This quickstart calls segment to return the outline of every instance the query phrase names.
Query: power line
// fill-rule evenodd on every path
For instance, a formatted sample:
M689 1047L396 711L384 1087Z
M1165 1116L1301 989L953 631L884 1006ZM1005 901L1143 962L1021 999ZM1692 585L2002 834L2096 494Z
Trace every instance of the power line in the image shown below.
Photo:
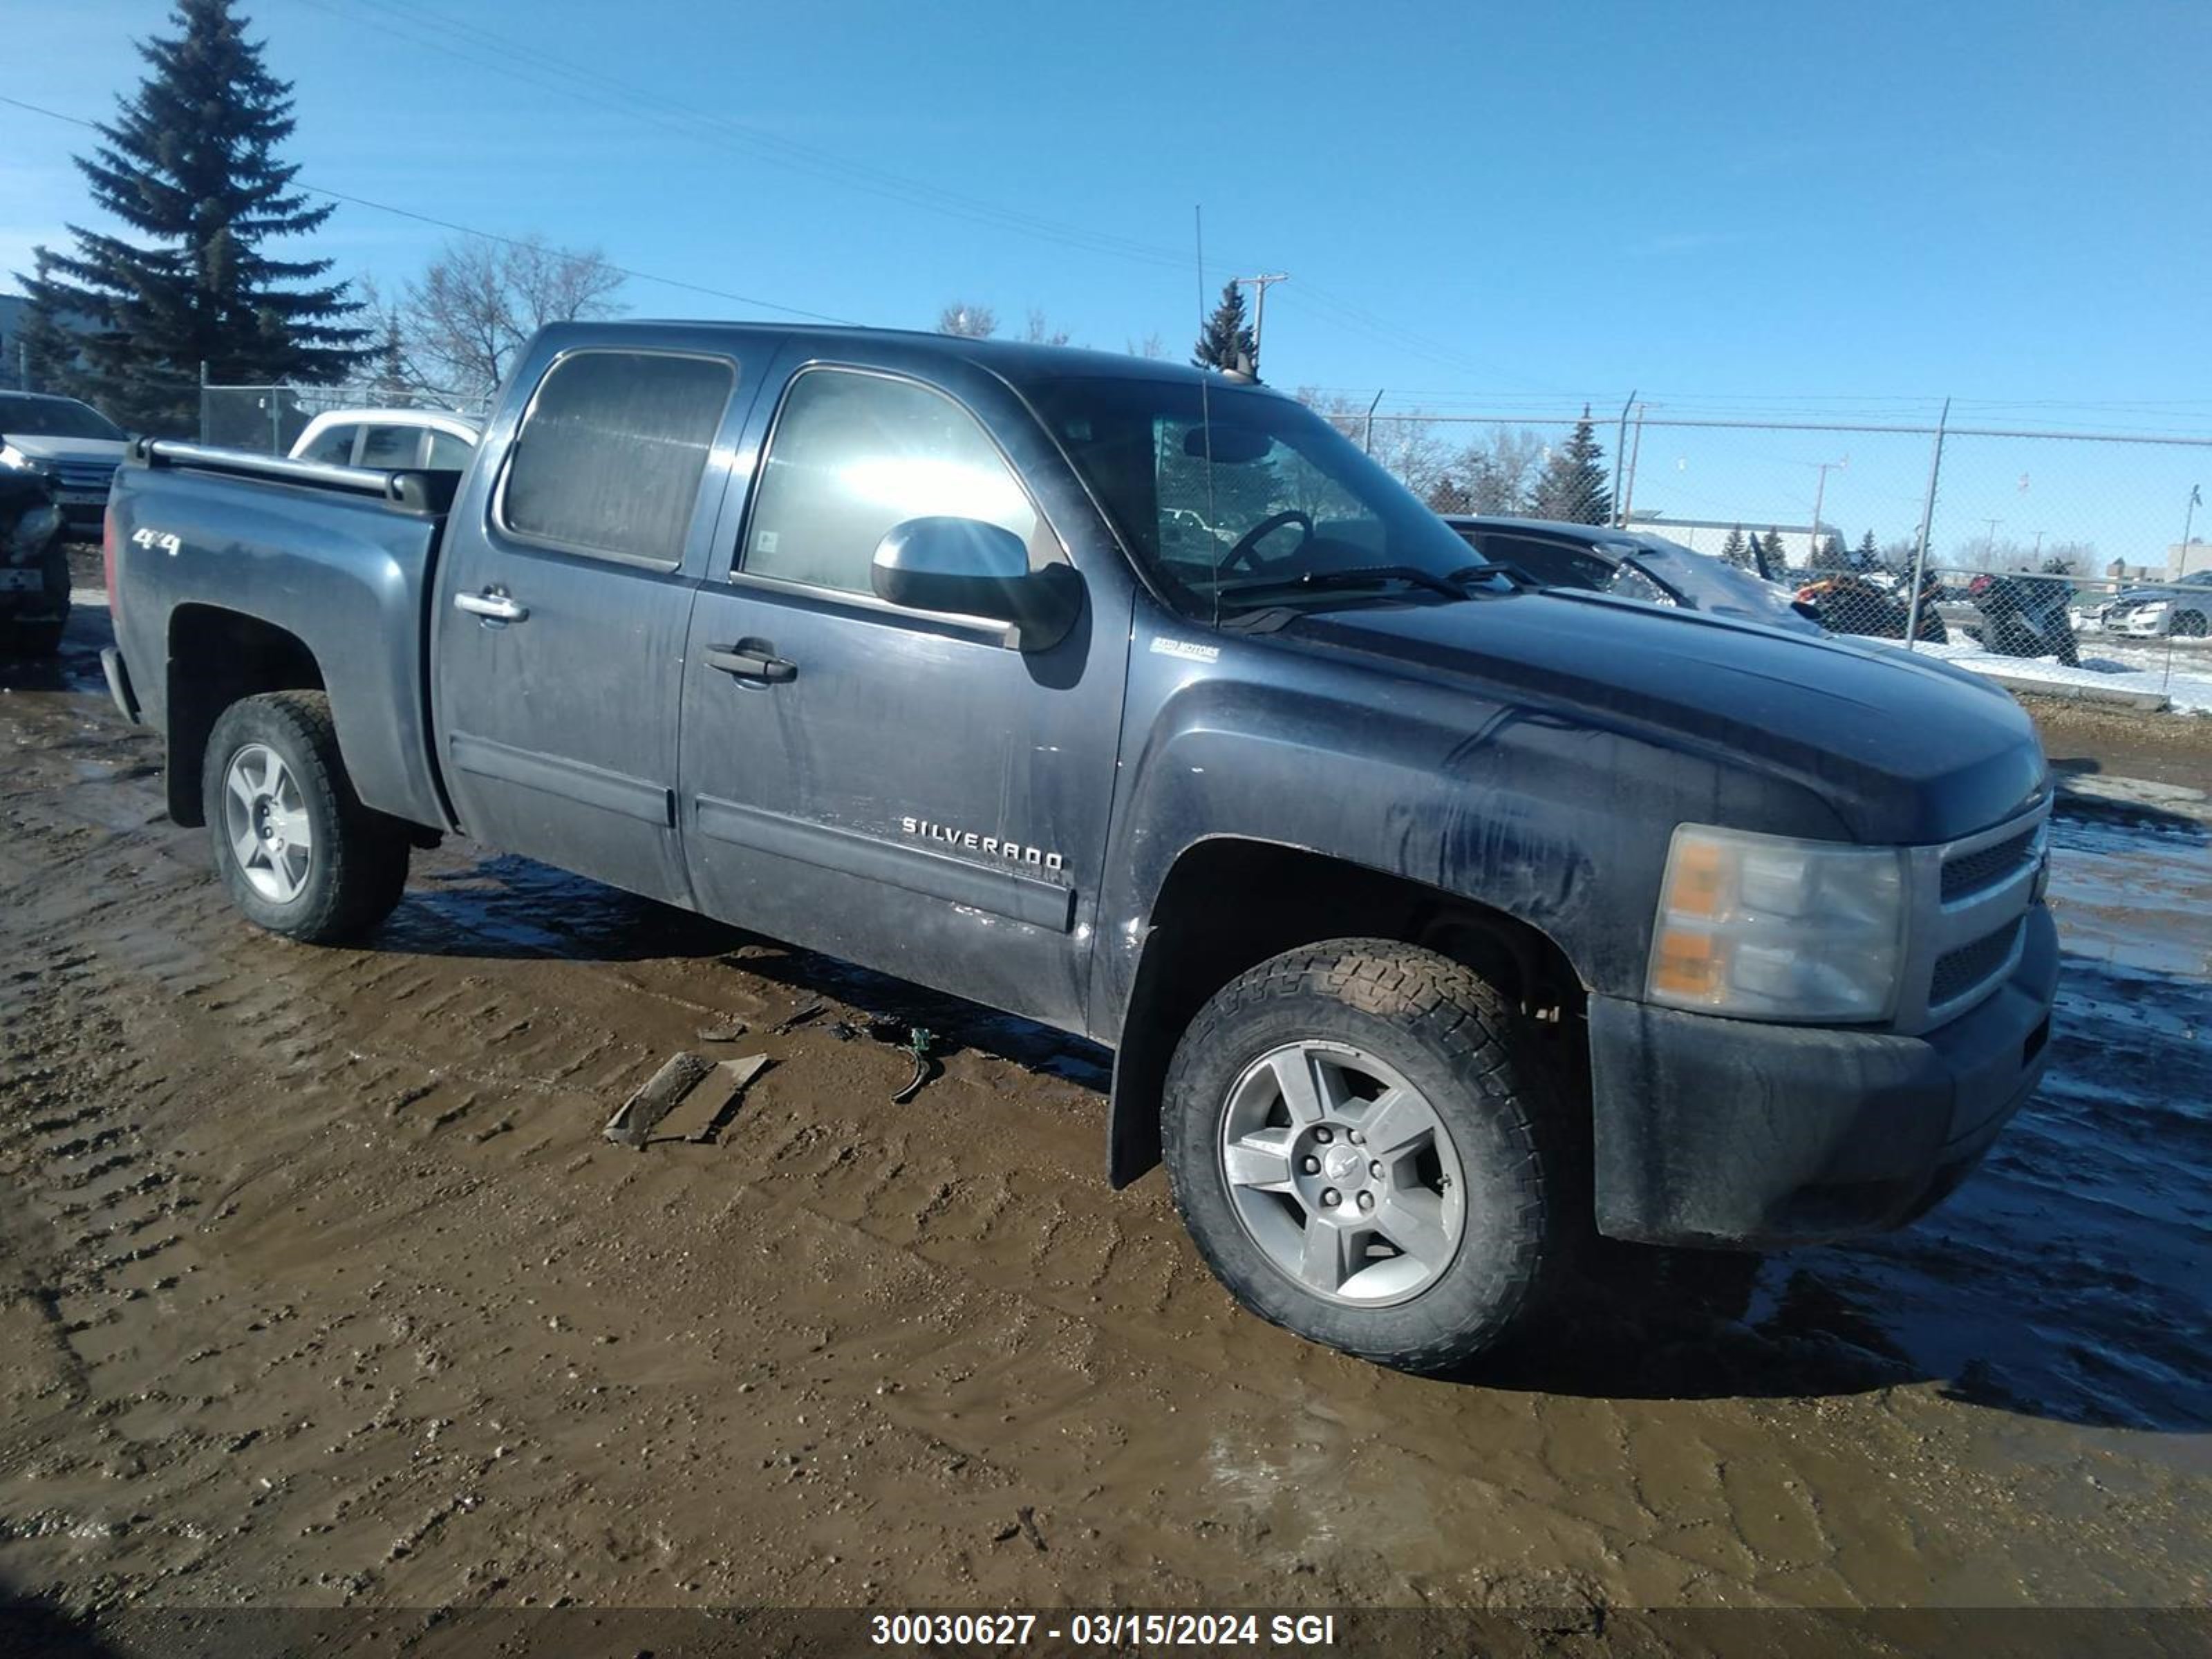
M672 102L664 93L613 80L601 68L580 66L544 50L408 0L307 0L307 3L336 16L341 3L373 20L379 32L392 31L508 78L706 143L730 146L796 171L912 207L1108 257L1179 271L1188 260L1182 252L1133 239L1080 228L858 162L738 122L725 115ZM1493 367L1378 318L1347 299L1302 278L1298 308L1312 308L1328 324L1450 369L1510 380ZM517 66L517 58L568 84L557 84ZM394 9L414 12L412 25L394 22ZM436 33L420 33L426 21Z
M607 269L626 277L794 317L832 324L858 326L849 319L601 260ZM294 179L294 187L310 194L411 220L458 234L476 237L505 246L522 248L531 246L522 240L402 207ZM102 132L100 123L60 112L2 94L0 102L54 119Z

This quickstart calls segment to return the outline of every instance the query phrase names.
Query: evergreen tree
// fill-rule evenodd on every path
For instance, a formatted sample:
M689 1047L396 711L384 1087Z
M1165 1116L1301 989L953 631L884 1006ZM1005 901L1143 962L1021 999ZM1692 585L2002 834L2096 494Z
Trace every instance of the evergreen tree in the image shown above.
M332 212L292 187L297 167L276 160L276 147L295 131L289 84L270 76L232 0L177 0L170 17L181 33L138 45L151 72L119 108L91 158L76 159L97 205L128 228L118 237L70 226L74 254L37 250L37 276L22 280L33 313L50 327L68 313L88 321L76 353L49 366L62 388L97 403L125 424L172 433L194 428L201 365L214 382L334 381L374 353L347 320L358 308L343 283L318 284L331 260L280 261L263 252L266 240L313 232Z
M1550 453L1530 492L1528 510L1531 516L1579 524L1606 525L1612 520L1610 481L1601 463L1604 453L1596 440L1587 405L1569 439Z
M1741 568L1749 569L1755 567L1749 546L1741 527L1739 524L1732 527L1722 547L1720 556L1725 563Z
M1853 563L1861 569L1874 569L1882 562L1875 532L1869 526L1865 532L1853 556Z
M1811 556L1812 562L1820 567L1840 571L1851 569L1853 562L1839 535L1832 532L1820 539L1817 546Z
M1237 282L1225 283L1220 301L1206 320L1194 348L1193 366L1226 371L1242 369L1258 378L1257 343L1247 319L1243 296Z
M1759 544L1759 553L1770 571L1778 572L1784 568L1787 562L1784 544L1778 529L1771 527Z

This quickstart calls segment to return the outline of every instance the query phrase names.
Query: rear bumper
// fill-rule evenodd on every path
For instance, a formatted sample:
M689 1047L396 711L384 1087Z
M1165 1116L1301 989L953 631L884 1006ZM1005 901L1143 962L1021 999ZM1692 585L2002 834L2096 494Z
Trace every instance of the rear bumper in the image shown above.
M141 721L139 708L131 681L127 666L118 647L110 646L101 649L100 659L104 674L112 701L125 720L135 725Z
M1923 1036L1773 1025L1681 1012L1595 996L1589 1009L1593 1072L1597 1226L1607 1236L1645 1243L1759 1249L1836 1238L1900 1226L1931 1207L1961 1182L2041 1079L2059 957L2054 922L2040 905L2030 911L2021 960L2011 979L1974 1010Z

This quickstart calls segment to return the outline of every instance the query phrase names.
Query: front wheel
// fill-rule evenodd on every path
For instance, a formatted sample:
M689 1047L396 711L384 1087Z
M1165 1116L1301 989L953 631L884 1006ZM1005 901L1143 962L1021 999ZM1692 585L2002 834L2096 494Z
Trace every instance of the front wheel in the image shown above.
M1397 1369L1431 1372L1458 1366L1525 1324L1555 1282L1570 1231L1568 1127L1519 1014L1480 976L1442 956L1395 941L1351 939L1303 948L1261 963L1222 989L1201 1011L1179 1043L1166 1085L1162 1140L1176 1202L1208 1266L1246 1308L1309 1339Z
M326 695L318 691L289 691L252 697L234 704L219 718L209 739L203 771L203 803L217 869L238 908L264 929L307 943L332 943L356 937L380 923L397 903L404 887L409 851L404 825L362 805L345 771Z

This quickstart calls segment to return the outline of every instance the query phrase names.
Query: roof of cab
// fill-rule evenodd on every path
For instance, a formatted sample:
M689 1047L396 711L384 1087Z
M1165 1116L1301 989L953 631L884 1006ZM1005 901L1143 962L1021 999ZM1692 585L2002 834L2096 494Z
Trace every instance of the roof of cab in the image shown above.
M946 335L933 331L833 325L703 321L678 319L637 319L555 325L596 338L618 339L627 330L662 329L696 332L702 340L726 334L787 337L820 343L824 347L890 344L975 363L1015 385L1076 376L1166 380L1188 384L1203 372L1185 362L1096 349ZM1240 389L1275 390L1255 382L1239 382Z

